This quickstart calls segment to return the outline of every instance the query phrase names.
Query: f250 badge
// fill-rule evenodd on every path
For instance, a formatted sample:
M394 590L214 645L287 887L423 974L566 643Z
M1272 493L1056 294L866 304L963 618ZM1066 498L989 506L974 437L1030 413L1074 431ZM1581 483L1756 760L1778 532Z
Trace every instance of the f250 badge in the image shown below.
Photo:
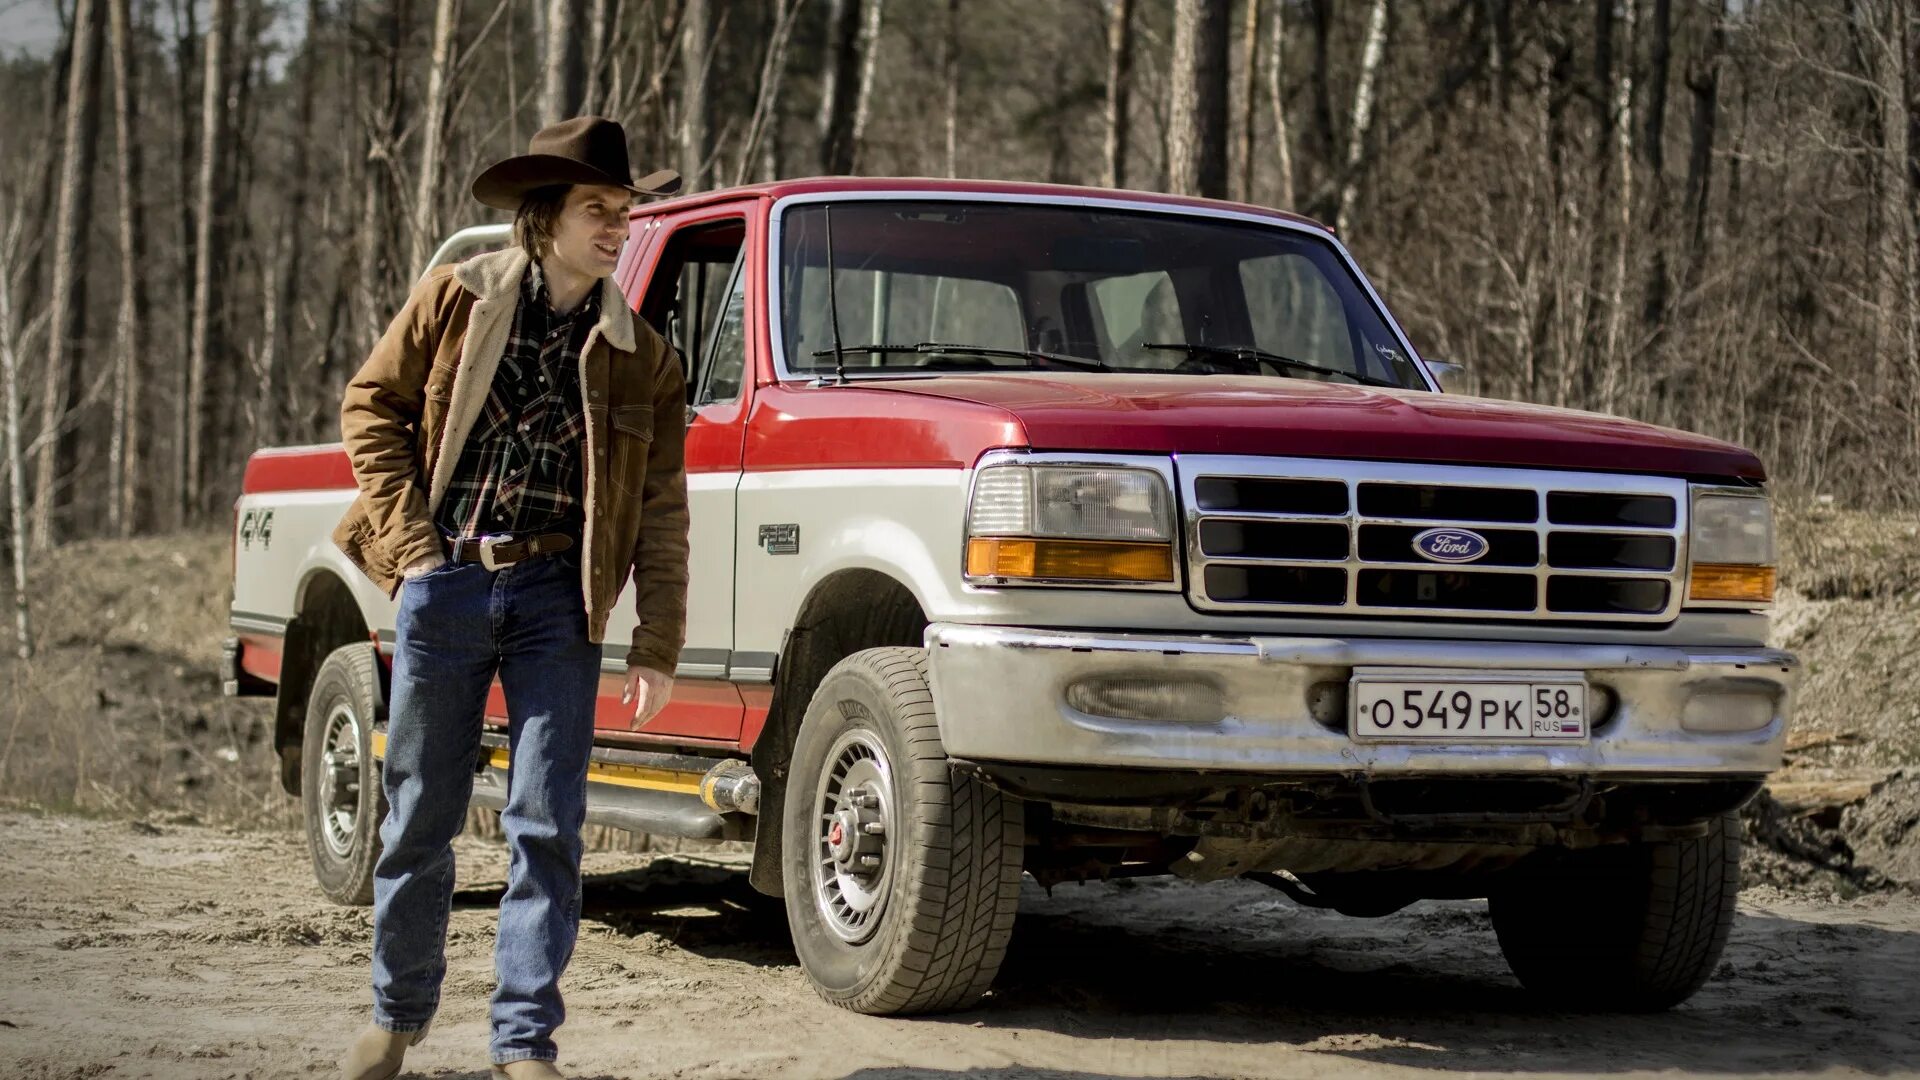
M1475 561L1485 556L1491 547L1486 538L1471 530L1448 528L1424 530L1413 538L1413 547L1417 553L1428 560L1449 563L1465 563Z
M260 509L247 510L242 516L238 536L243 549L250 549L251 543L257 539L265 550L270 544L274 511L270 508Z

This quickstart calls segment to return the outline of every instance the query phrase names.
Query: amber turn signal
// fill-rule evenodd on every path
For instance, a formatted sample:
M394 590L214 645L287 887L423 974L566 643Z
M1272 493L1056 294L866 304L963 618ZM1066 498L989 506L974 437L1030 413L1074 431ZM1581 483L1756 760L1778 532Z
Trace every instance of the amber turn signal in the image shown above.
M1703 563L1692 566L1689 599L1695 601L1719 601L1769 603L1774 599L1776 579L1775 567L1767 566L1739 565Z
M977 578L994 577L1034 579L1101 581L1173 582L1172 550L1169 544L996 538L975 538L968 540L967 575Z

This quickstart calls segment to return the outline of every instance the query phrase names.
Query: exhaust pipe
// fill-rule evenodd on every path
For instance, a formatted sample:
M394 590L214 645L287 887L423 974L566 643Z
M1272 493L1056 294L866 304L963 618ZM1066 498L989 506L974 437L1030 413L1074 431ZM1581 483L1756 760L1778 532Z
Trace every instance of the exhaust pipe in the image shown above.
M739 759L725 759L708 770L702 778L699 787L701 800L709 808L719 813L739 813L757 815L759 809L760 783L750 764Z

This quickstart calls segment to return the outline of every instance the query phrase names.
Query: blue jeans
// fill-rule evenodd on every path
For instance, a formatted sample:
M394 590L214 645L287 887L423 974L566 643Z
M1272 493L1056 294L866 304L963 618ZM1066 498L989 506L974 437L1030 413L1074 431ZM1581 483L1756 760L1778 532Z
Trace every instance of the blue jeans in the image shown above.
M451 840L462 830L474 781L485 699L497 669L510 717L510 776L502 823L510 853L508 880L499 908L490 1048L493 1063L557 1057L552 1033L565 1019L558 981L572 955L579 921L585 786L601 660L601 648L589 641L576 548L491 570L476 562L449 564L403 582L401 591L382 782L390 808L379 830L384 848L375 867L372 973L375 1023L392 1032L418 1031L434 1017L445 971L444 944L456 871Z

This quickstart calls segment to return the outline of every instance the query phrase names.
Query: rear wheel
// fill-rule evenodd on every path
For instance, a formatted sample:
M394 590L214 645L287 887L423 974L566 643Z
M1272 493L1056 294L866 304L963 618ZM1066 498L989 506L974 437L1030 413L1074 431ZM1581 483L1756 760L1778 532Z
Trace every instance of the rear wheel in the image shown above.
M1714 818L1707 836L1694 839L1617 845L1566 853L1539 865L1517 869L1490 898L1490 913L1503 953L1524 986L1570 1008L1610 1011L1662 1011L1687 999L1707 980L1720 959L1733 921L1739 888L1740 832L1735 815Z
M374 647L369 644L349 644L333 651L318 668L308 701L302 756L302 797L307 839L317 881L325 896L341 904L364 906L373 902L373 869L380 851L379 827L387 808L377 763L370 750L378 687Z
M853 654L829 671L811 701L795 744L783 807L783 888L796 951L816 990L829 1001L854 1012L883 1015L944 1011L970 1006L987 992L1005 955L1018 902L1024 840L1020 802L994 788L951 771L936 727L922 648L876 648Z

